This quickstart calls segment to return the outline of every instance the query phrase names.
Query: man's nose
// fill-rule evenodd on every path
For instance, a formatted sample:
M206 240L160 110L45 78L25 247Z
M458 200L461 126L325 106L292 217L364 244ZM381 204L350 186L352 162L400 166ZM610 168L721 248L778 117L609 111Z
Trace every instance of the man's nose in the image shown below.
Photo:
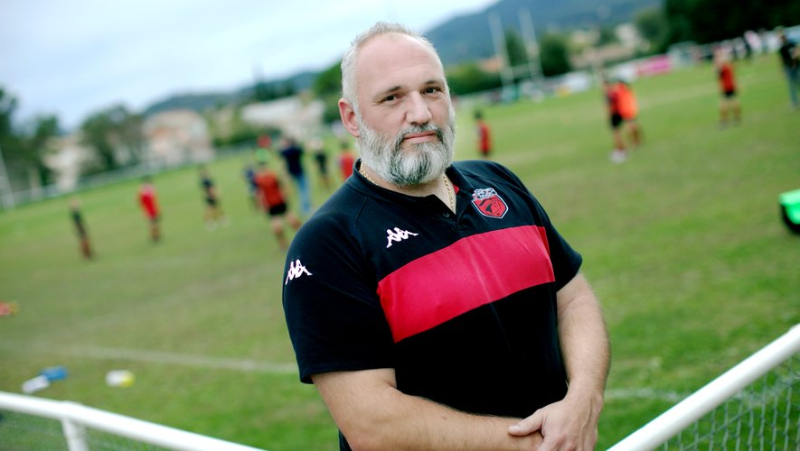
M420 125L428 123L432 119L432 115L427 100L419 93L416 92L411 94L407 98L407 106L406 119L410 124Z

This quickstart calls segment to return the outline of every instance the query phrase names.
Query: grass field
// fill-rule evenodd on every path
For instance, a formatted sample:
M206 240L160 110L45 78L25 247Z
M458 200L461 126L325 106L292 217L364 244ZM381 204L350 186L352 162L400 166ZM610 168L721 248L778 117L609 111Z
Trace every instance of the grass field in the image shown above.
M800 236L791 235L778 217L778 193L800 188L800 112L791 112L777 60L771 55L736 67L744 118L740 127L717 129L717 90L713 68L706 66L636 81L645 141L629 161L617 166L609 162L611 141L599 90L544 101L488 107L484 112L493 129L497 160L513 169L544 204L555 224L585 259L584 270L603 303L611 335L614 355L598 449L608 447L687 395L800 322ZM146 225L137 207L135 181L79 193L98 259L82 261L68 215L68 199L55 199L0 213L0 301L16 301L21 308L17 315L0 319L0 391L19 392L21 384L47 366L66 365L70 376L35 395L47 398L73 400L91 406L269 450L336 450L336 430L314 388L299 383L283 317L280 295L284 254L278 249L264 216L250 209L241 173L246 157L237 155L209 165L232 225L209 233L202 224L202 200L195 169L184 169L155 177L163 210L163 243L148 243ZM474 158L471 111L460 111L457 159ZM126 389L105 386L104 375L112 369L127 369L136 374L136 384ZM317 186L314 193L318 204L328 195Z

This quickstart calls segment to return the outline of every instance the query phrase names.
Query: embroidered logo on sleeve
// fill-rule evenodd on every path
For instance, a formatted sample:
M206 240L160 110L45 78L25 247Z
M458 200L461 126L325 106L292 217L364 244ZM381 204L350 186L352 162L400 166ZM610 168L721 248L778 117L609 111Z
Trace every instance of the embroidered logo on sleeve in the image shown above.
M409 238L409 236L416 236L419 234L411 232L402 230L395 226L394 230L387 229L387 248L391 247L393 242L399 242Z
M508 210L507 204L505 202L493 188L485 188L483 189L476 189L473 193L473 198L472 203L481 214L487 217L500 218L504 217Z
M285 286L290 281L300 277L304 274L310 276L312 275L302 263L298 259L290 263L290 265L285 282Z

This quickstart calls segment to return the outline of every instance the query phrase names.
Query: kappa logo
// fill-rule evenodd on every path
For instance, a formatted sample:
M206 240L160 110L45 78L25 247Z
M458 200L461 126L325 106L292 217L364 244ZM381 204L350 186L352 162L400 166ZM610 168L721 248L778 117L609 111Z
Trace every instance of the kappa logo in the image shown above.
M285 286L290 281L300 277L304 274L310 276L312 275L302 263L299 259L295 260L296 261L290 263L290 265L285 282Z
M508 211L508 207L505 202L493 188L486 188L482 189L476 189L473 193L473 198L472 203L483 216L495 218L503 218Z
M409 238L409 236L416 236L419 234L411 232L402 230L395 226L394 230L387 229L387 248L391 247L393 242L399 242Z

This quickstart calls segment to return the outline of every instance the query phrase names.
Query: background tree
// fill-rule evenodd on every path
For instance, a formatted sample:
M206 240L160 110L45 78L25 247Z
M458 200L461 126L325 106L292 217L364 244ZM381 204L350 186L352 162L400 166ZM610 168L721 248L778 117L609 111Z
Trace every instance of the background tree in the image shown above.
M722 0L664 0L664 14L669 26L668 43L675 43L689 40L704 44L740 36L747 30L772 29L780 25L792 25L800 22L800 2L781 0L741 0L735 4Z
M17 189L51 183L50 176L51 172L44 162L44 158L50 149L51 139L59 134L58 119L54 116L41 116L36 118L27 127L17 127L14 122L14 114L18 104L17 99L0 86L0 149L3 155L4 161L10 184Z
M25 151L26 161L28 167L35 169L38 179L39 184L46 185L51 183L52 170L46 165L44 161L47 155L53 151L52 140L56 137L60 135L60 130L58 118L54 115L38 116L34 121L32 133L23 140L23 147Z
M327 123L333 122L340 119L338 107L338 101L341 97L341 83L342 79L340 66L341 60L330 66L319 74L316 78L312 86L312 91L316 97L323 101L325 108L323 114L323 121Z
M99 167L94 169L101 171L112 170L125 165L135 164L141 161L144 144L144 138L142 130L143 118L130 112L124 105L118 105L91 115L81 124L82 143L95 151L99 162Z
M542 70L544 76L552 76L566 73L571 70L571 65L569 59L569 49L566 38L562 35L551 33L543 35L539 42L540 48L540 55Z
M10 185L14 186L14 180L18 178L15 173L18 166L15 162L21 154L21 148L18 136L14 133L13 124L13 119L14 113L17 107L17 99L0 86L0 151L3 157L8 179L7 181Z
M524 65L528 63L528 56L525 44L520 35L513 29L505 29L505 44L507 53L509 60L509 66L514 67Z
M253 100L259 102L265 102L291 96L297 93L297 90L294 84L290 81L285 81L284 83L274 82L267 82L259 79L253 87L251 99L244 99L247 100Z
M669 35L669 24L662 9L657 7L643 10L636 14L634 21L636 27L641 35L649 44L649 53L662 53L666 50L667 42Z
M606 25L599 28L598 37L596 44L598 46L602 46L620 42L618 38L613 27L608 25Z
M449 87L453 95L462 95L494 89L502 86L500 74L495 72L489 72L482 70L476 63L471 62L448 69L446 75Z
M18 148L17 136L13 133L13 116L17 106L17 99L9 93L0 85L0 147L6 159L12 159Z

